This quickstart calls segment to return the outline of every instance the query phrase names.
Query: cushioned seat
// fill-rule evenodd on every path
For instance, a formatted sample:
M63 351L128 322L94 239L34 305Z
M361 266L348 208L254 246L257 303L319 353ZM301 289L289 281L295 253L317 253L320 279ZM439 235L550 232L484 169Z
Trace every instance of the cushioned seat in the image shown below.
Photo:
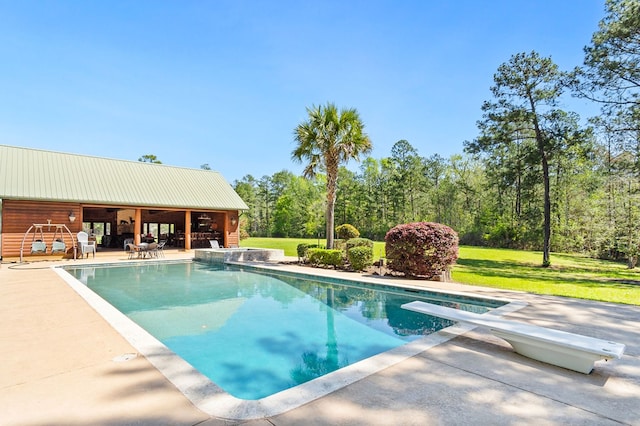
M33 242L32 241L31 250L31 254L38 254L38 253L42 254L46 253L47 248L46 244L42 241L41 240L37 240Z
M57 240L52 243L52 246L51 253L66 253L66 245L63 241Z

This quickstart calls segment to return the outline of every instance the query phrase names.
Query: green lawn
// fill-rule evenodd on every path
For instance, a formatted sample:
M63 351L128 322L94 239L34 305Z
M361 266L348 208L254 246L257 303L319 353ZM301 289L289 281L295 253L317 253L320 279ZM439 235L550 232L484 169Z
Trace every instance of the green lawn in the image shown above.
M468 284L506 289L526 291L536 293L630 304L640 305L640 269L628 270L624 264L598 260L571 254L551 254L551 262L552 266L548 268L541 268L542 253L538 252L463 246L457 263L454 267L452 276L455 281ZM250 238L242 241L242 246L284 249L286 256L297 256L296 248L299 243L318 244L318 239L270 238ZM374 246L374 255L376 259L384 255L384 242L376 242Z
M533 292L537 293L630 304L640 305L640 270L630 270L623 264L588 258L579 255L551 253L551 268L541 268L542 253L525 251L471 247L461 247L459 260L453 270L452 276L455 281L475 285Z

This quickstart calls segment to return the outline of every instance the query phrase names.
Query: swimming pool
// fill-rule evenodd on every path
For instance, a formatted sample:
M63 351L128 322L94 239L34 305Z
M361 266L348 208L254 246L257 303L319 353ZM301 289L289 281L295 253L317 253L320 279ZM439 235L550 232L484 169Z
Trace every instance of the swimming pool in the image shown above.
M423 300L480 313L501 306L507 302L399 288L388 285L373 285L345 280L306 277L295 274L257 268L205 264L198 262L165 263L64 268L71 274L223 389L234 397L243 400L265 400L278 393L381 354L390 353L433 332L454 324L449 321L402 310L399 305L414 300Z

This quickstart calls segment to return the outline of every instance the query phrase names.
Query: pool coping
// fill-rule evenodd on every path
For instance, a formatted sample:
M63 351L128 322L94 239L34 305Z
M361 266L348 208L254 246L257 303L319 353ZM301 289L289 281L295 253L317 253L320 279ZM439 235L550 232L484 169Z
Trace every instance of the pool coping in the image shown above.
M409 343L366 359L305 383L258 400L243 400L230 395L147 332L75 278L62 267L53 265L51 268L141 354L187 397L197 408L211 416L233 420L251 420L274 416L292 410L399 363L476 328L476 326L459 323ZM526 307L526 302L483 296L466 292L444 291L426 287L403 284L359 276L355 278L338 278L339 280L414 289L425 291L507 302L502 306L492 310L486 314L501 316ZM281 264L262 264L235 262L227 262L233 265L283 273L284 269ZM287 271L287 274L330 277L330 274L326 274L314 269L313 272L299 271ZM102 267L109 264L101 263L94 265ZM82 266L91 268L92 264L86 264ZM121 262L113 266L122 266Z

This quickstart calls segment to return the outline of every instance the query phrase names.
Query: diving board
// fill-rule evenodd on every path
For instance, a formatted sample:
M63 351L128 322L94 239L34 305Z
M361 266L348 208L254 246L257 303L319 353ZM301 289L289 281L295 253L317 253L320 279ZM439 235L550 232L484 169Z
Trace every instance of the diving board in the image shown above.
M490 315L474 313L419 301L402 304L402 308L416 312L489 328L493 334L507 341L517 353L540 361L587 374L591 373L595 361L622 358L626 345L609 341L509 320Z

